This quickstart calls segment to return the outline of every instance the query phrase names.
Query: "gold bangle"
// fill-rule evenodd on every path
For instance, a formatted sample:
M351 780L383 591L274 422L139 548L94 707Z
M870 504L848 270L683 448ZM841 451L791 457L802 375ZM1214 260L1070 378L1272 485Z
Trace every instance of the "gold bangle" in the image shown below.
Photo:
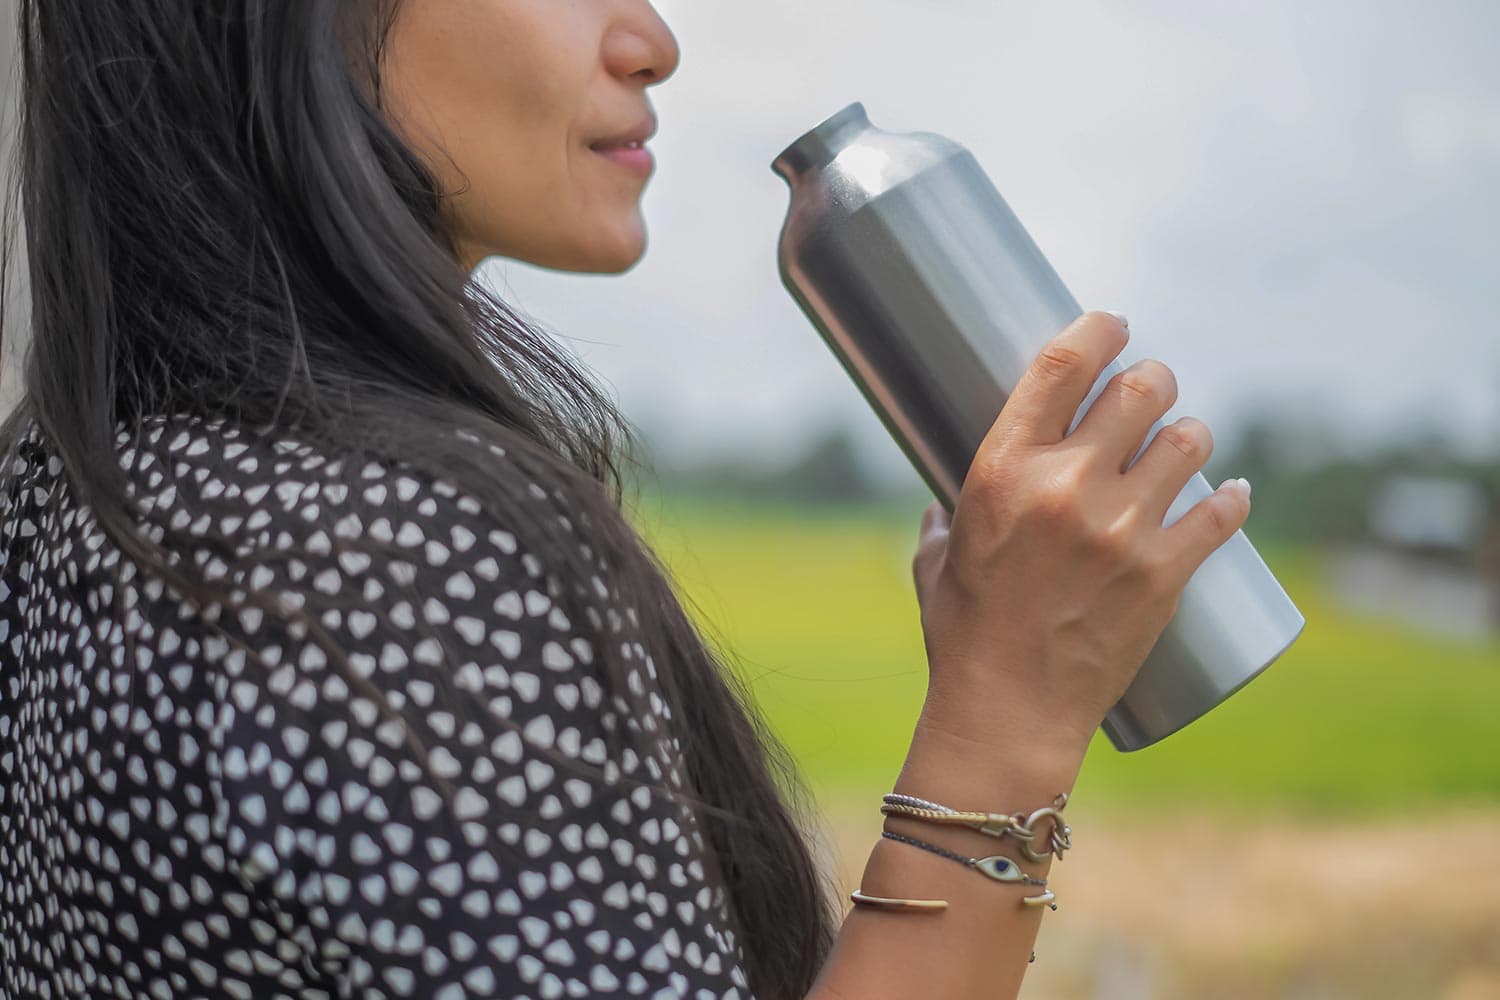
M857 889L850 893L850 900L856 904L864 905L877 909L886 909L897 912L939 912L947 908L948 900L927 900L875 897L865 895L861 890ZM1023 903L1031 906L1030 899L1041 901L1036 905L1048 905L1055 896L1048 890L1041 896L1023 899ZM1036 963L1036 954L1034 950L1030 953L1028 963Z
M931 900L877 897L864 894L861 890L857 889L850 893L850 898L853 903L883 909L911 912L935 912L945 910L949 905L947 900Z

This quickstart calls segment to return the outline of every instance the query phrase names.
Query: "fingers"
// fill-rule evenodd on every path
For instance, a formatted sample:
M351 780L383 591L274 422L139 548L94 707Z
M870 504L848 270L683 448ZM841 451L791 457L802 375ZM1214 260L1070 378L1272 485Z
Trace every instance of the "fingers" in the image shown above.
M1175 374L1166 365L1153 359L1145 359L1134 364L1111 378L1073 432L1071 440L1089 442L1112 468L1123 473L1138 453L1151 427L1177 402L1178 390Z
M1228 480L1217 490L1196 504L1165 532L1178 555L1177 578L1183 585L1203 562L1244 526L1250 511L1250 486L1245 480Z
M1126 474L1126 479L1147 510L1158 524L1164 520L1171 506L1191 478L1205 466L1214 451L1213 436L1207 425L1197 418L1184 417L1158 431L1139 458Z
M1109 312L1087 312L1049 341L1019 381L989 434L1003 434L1033 444L1053 444L1062 440L1083 401L1105 367L1119 355L1128 341L1128 329L1121 317ZM987 450L994 442L987 439L981 451Z

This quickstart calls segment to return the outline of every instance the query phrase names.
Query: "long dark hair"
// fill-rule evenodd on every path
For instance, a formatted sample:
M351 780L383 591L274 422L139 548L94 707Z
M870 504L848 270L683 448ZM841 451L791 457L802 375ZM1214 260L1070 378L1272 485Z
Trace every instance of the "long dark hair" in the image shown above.
M624 469L638 450L631 428L587 373L557 345L469 279L442 219L437 181L382 117L378 92L382 42L396 15L397 0L21 0L19 28L23 90L19 151L19 200L27 234L32 315L24 401L2 431L8 443L33 421L61 456L76 496L126 556L204 602L225 599L185 561L170 565L171 533L158 545L140 532L117 455L116 430L158 415L183 413L288 431L338 453L389 456L461 484L498 517L512 518L542 561L586 581L599 567L524 494L528 478L558 500L613 572L613 584L641 610L642 641L655 664L715 859L726 882L753 992L777 1000L804 996L831 945L835 918L829 889L807 843L808 799L790 758L759 717L747 692L694 625L662 564L628 523ZM598 644L604 679L623 693L627 667L609 642ZM495 474L493 444L528 471L525 478ZM316 621L315 595L301 613Z

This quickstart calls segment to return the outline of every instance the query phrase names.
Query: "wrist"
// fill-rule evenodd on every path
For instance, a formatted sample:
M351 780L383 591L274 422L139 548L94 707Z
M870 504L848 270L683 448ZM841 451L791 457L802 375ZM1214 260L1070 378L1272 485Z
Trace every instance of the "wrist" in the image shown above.
M973 745L976 753L999 754L1022 763L1033 762L1039 767L1053 766L1071 761L1080 766L1101 719L1075 703L1054 703L1037 697L1023 696L994 684L930 684L915 728L918 734L928 731L948 734L952 739Z
M1082 751L1041 748L1005 748L978 743L960 735L933 727L920 727L892 791L937 801L961 811L1011 812L1028 811L1050 804L1059 793L1071 794L1082 766Z
M1070 727L1037 725L1035 721L986 712L979 698L956 704L929 698L915 727L912 744L894 791L940 801L957 809L1005 812L1028 811L1046 805L1058 794L1072 792L1092 735L1081 735Z

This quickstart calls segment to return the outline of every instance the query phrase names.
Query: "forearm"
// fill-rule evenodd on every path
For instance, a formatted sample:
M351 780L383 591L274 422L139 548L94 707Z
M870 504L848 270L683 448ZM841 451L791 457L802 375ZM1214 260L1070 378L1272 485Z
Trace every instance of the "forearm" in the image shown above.
M809 1000L878 1000L919 997L929 1000L991 1000L1016 996L1045 909L1022 906L1021 898L1039 893L1037 887L996 882L972 869L913 846L882 838L871 852L860 886L866 895L948 900L948 909L932 913L891 912L857 905L850 912ZM1087 744L1061 739L1055 746L958 735L985 731L925 712L894 791L939 802L964 811L1024 812L1049 804L1059 792L1071 792ZM905 817L888 816L885 829L932 843L971 857L1000 854L1017 860L1028 874L1046 878L1051 858L1039 864L1025 861L1014 838L994 838L964 827L938 826Z

